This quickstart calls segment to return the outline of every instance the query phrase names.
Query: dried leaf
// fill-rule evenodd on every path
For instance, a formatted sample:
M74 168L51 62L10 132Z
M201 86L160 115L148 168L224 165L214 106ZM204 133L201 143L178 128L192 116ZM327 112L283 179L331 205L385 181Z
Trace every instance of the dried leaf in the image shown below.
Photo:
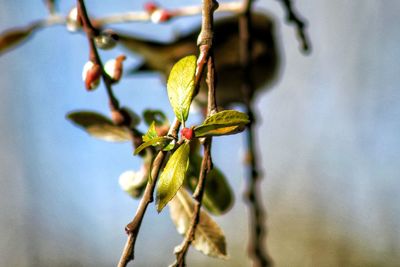
M0 55L17 45L24 41L29 37L30 37L33 32L40 26L39 23L34 23L26 27L20 28L16 28L8 30L0 34Z
M167 85L168 95L171 105L177 118L182 122L186 121L188 116L189 111L191 102L193 97L195 86L194 82L195 78L196 62L196 57L193 55L182 58L173 67L169 76Z
M182 185L184 181L189 163L189 158L190 146L188 142L185 142L175 151L169 159L165 167L160 176L158 183L156 197L156 203L157 211L160 212L165 206L175 195Z
M228 211L232 207L234 200L234 196L232 191L223 173L214 165L212 170L208 174L206 180L205 188L203 198L203 206L211 213L215 215L220 215ZM199 154L194 154L190 156L189 170L188 168L186 183L188 187L193 193L198 181L198 175L199 175L202 158Z
M130 141L131 139L130 133L128 129L113 124L111 120L104 116L98 113L90 111L78 111L67 114L67 119L69 119L72 123L86 131L90 135L102 140L114 142L119 142Z
M244 113L238 111L232 110L224 110L213 115L208 118L200 125L194 128L195 136L198 137L216 136L225 135L229 135L237 133L243 131L248 123L250 122L248 116Z
M226 242L225 237L222 230L214 220L205 212L201 210L199 224L197 225L195 233L195 239L192 244L194 248L208 256L217 257L223 259L227 259ZM169 202L171 218L177 229L180 234L185 235L189 228L193 214L194 203L191 197L185 190L181 189L177 193L175 197Z

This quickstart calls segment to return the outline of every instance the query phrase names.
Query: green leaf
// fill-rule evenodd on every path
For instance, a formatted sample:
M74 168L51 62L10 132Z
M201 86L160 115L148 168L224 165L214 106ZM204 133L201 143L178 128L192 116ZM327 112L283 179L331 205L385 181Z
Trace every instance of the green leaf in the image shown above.
M157 211L160 212L170 200L174 197L176 193L182 185L184 180L189 163L189 158L190 146L188 142L185 142L175 151L169 159L166 165L159 178L156 196L156 203Z
M224 110L213 115L209 117L200 125L194 128L195 136L198 137L217 136L234 134L243 131L248 123L250 122L248 116L244 113L238 111L232 110Z
M167 86L168 95L170 102L175 114L179 121L183 122L187 120L191 102L193 97L195 87L194 80L195 82L196 61L196 57L193 55L182 58L173 67L169 76Z
M205 212L201 210L199 224L197 225L195 233L195 239L192 244L194 248L208 256L217 257L223 259L227 259L226 242L225 237L223 232L216 222ZM177 193L175 197L169 202L170 214L172 220L180 234L185 235L190 226L193 214L194 204L192 198L185 190L181 189Z
M153 121L149 127L149 128L146 134L142 136L143 142L147 142L152 140L156 138L158 138L157 132L155 126L155 122Z
M102 140L114 142L123 142L131 140L131 136L129 130L123 127L118 126L113 124L111 120L104 116L98 113L90 111L78 111L67 114L67 119L69 119L72 123L86 131L86 132L92 136Z
M158 136L155 126L155 122L153 121L150 126L146 134L142 136L143 143L138 147L135 149L134 154L136 155L142 151L144 149L150 146L164 146L171 147L169 146L173 138L166 136ZM174 146L174 144L173 144L171 150Z
M161 136L163 137L156 137L143 143L138 147L135 149L134 154L136 155L142 151L144 149L150 146L160 146L165 145L169 142L168 141L174 140L172 138L165 136Z
M206 182L205 187L203 198L203 206L211 213L215 215L220 215L227 212L232 206L234 201L234 196L232 191L225 177L221 171L214 165L212 170L208 174L206 178ZM190 158L189 168L187 173L186 184L189 189L193 192L196 188L201 165L202 157L197 154L192 154Z
M143 113L143 117L146 123L149 125L154 121L156 125L156 126L160 126L168 124L169 126L169 122L165 114L160 110L156 110L146 109Z

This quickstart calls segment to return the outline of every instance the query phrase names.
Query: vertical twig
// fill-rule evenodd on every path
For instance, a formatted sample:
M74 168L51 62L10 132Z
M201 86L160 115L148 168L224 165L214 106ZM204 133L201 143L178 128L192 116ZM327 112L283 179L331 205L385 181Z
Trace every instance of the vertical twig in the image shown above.
M247 146L250 163L247 181L247 187L244 196L248 203L250 218L249 226L250 230L250 238L248 246L248 252L253 261L253 267L266 267L272 265L272 261L267 253L265 245L266 228L265 223L265 212L263 206L258 184L260 176L257 164L257 155L254 142L254 129L255 117L253 112L251 99L254 89L253 81L251 79L252 64L251 59L252 45L251 26L251 10L252 0L245 0L244 4L245 10L241 16L239 21L240 43L240 55L243 72L242 86L242 90L245 101L247 111L250 121L247 132Z
M207 117L217 112L217 108L215 88L215 67L212 49L213 37L213 15L219 4L214 0L203 0L202 23L202 27L198 39L198 45L205 61L207 61L207 74L208 96ZM205 148L200 170L198 183L194 192L193 197L195 201L193 211L192 219L188 230L183 241L175 253L176 255L176 261L171 265L175 267L182 267L186 266L185 260L186 255L191 244L194 241L196 229L199 223L203 196L204 194L206 178L212 167L211 146L212 142L212 138L210 137L205 139L203 146Z
M134 218L126 227L126 230L128 237L118 264L118 267L126 267L129 262L134 259L134 249L137 236L148 205L153 201L153 196L156 184L161 167L165 158L165 152L160 150L153 164L153 168L151 172L153 178L151 182L147 184L146 188ZM200 53L198 58L195 79L196 92L199 87L205 64L208 62L210 42L209 34L205 34L203 39L199 39L200 43ZM169 134L176 137L178 133L181 123L176 119L170 129ZM211 7L215 8L217 7L213 6Z

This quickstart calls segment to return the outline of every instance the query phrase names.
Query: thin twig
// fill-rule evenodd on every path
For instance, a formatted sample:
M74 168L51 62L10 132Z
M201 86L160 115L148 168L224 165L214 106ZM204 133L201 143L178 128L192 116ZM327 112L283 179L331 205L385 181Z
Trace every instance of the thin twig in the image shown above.
M248 252L253 261L253 267L266 267L272 265L272 261L267 252L265 245L266 226L265 225L265 212L262 205L262 199L257 187L259 179L260 178L256 159L257 157L255 148L253 128L254 124L254 115L252 109L252 93L254 89L253 81L251 80L252 64L251 58L252 46L252 39L251 10L252 0L245 0L244 3L246 10L239 20L240 44L240 56L243 73L242 82L242 90L250 122L247 132L247 147L250 159L249 173L247 180L247 188L245 194L244 194L248 204L250 219L249 225L250 233L250 238L248 246Z
M147 184L146 188L134 218L126 227L126 232L128 233L128 237L125 245L119 262L117 267L126 267L129 262L134 259L134 249L137 236L148 205L153 201L153 195L156 184L160 170L165 158L165 152L160 151L157 156L153 164L153 168L151 172L152 181ZM198 92L203 71L208 59L209 51L205 46L200 46L200 52L198 57L196 70L195 77L195 91ZM176 137L178 133L181 124L176 118L173 124L172 124L168 134Z
M308 37L306 33L306 27L307 25L304 19L300 18L300 17L294 9L293 7L292 0L277 0L279 1L284 5L286 12L286 19L288 23L291 23L295 25L297 34L299 39L300 39L301 44L301 48L304 53L306 53L310 52L311 48L311 44Z
M148 12L144 11L136 11L130 12L109 15L102 18L95 19L99 25L104 25L124 23L135 22L145 22L151 20L151 16ZM191 16L201 14L202 10L202 6L185 6L187 7L182 7L170 10L168 8L168 11L171 15L172 18ZM217 11L215 12L222 13L239 13L243 8L241 2L229 2L225 3L221 3Z
M177 267L182 267L186 266L185 259L189 248L195 237L195 232L200 220L200 215L205 186L206 178L212 167L211 149L212 139L207 137L204 142L204 153L200 170L198 183L194 192L193 197L195 201L193 211L193 213L190 225L184 239L175 253L176 255L176 260L172 266ZM207 117L217 112L217 106L215 92L215 68L212 50L213 30L213 15L215 10L218 6L217 2L213 0L203 0L202 24L202 28L199 35L198 44L200 46L200 50L205 52L208 56L206 58L208 63L207 68L208 100Z
M146 11L132 11L128 12L112 14L97 18L91 19L92 22L95 23L96 27L103 27L108 25L117 24L127 23L144 22L151 22L151 15ZM59 25L65 25L67 21L65 15L53 13L46 18L37 20L31 23L37 25L37 29ZM169 10L172 18L177 18L182 17L193 16L201 14L201 6L187 6ZM221 3L216 13L233 13L237 14L242 13L243 7L241 2L230 2L226 3Z
M78 12L80 16L83 26L83 28L86 33L89 42L90 52L90 60L99 65L101 69L102 73L102 78L104 82L109 100L111 110L115 111L119 111L119 102L115 96L112 89L112 85L113 81L105 71L95 43L94 38L100 34L99 30L93 26L88 16L86 8L83 0L78 0Z

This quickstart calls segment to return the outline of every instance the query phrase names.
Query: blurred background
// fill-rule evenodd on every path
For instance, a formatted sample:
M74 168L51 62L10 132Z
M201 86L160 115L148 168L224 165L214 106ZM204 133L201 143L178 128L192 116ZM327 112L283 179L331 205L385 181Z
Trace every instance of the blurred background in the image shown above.
M400 266L400 93L398 89L400 82L400 4L398 0L376 1L372 0L344 1L297 0L294 5L309 22L308 30L313 46L312 55L304 56L299 51L293 28L283 22L284 14L279 1L257 1L257 7L275 15L282 59L281 77L272 90L257 97L256 106L260 117L257 132L258 145L264 174L262 189L264 201L268 211L268 248L277 266ZM78 109L89 109L108 114L105 92L101 89L87 94L81 79L81 69L87 58L87 42L81 34L69 34L62 26L41 30L27 43L0 57L0 266L115 266L126 239L124 227L134 215L138 202L132 199L119 188L118 177L123 171L140 169L141 160L132 156L131 145L108 143L91 138L65 120L65 113ZM225 261L209 258L191 249L189 255L189 266L251 266L246 254L247 227L247 211L241 200L244 183L243 155L244 134L217 139L213 149L215 163L224 171L235 191L237 203L229 213L216 219L225 231L231 260ZM182 240L169 218L167 209L157 216L154 206L150 206L137 241L135 266L165 266L173 261L172 248ZM160 74L128 76L115 89L124 104L139 112L143 109L161 107L173 119ZM46 10L40 1L0 0L0 30L26 24L32 20L46 16ZM166 25L130 24L122 27L150 38L169 41L180 32L186 32L199 23L200 18L185 18ZM143 1L88 1L88 9L97 16L117 12L142 9ZM162 4L174 7L198 2L173 0ZM74 5L74 1L60 1L60 10L65 13ZM102 53L105 60L121 52ZM140 57L134 56L127 61L134 64Z

